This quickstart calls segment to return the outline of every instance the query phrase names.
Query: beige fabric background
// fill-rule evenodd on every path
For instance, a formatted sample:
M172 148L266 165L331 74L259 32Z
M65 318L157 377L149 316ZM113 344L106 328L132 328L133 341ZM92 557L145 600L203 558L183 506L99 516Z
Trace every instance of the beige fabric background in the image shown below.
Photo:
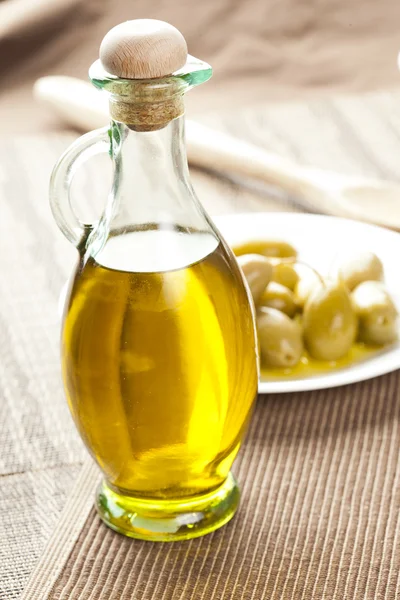
M194 113L218 109L231 110L245 104L262 103L284 99L292 101L308 95L387 88L400 85L396 62L400 44L400 1L394 0L250 0L0 0L0 124L3 132L41 131L60 128L54 117L32 103L31 90L33 81L43 74L65 74L86 78L88 67L97 57L100 40L110 27L126 19L147 17L168 20L181 29L188 41L190 53L210 62L214 68L214 80L189 96L189 112ZM21 19L18 26L1 27L7 5L21 4ZM52 7L38 11L37 19L29 16L35 3Z

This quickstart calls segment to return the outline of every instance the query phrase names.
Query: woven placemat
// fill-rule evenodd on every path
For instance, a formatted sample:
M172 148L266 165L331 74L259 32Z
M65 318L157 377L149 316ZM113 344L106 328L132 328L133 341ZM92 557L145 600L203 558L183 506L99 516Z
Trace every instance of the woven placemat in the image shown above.
M111 599L116 598L198 599L219 598L395 598L399 568L397 508L399 504L398 459L400 447L398 373L369 382L331 391L260 398L247 441L234 467L244 492L239 514L226 528L202 539L173 545L143 543L125 539L105 529L91 510L97 470L89 461L73 489L73 485L86 455L67 410L60 381L58 348L59 326L57 310L58 295L76 257L54 224L48 206L47 184L51 166L71 138L35 137L0 141L0 324L1 328L0 403L0 599L19 599L36 560L42 555L26 589L25 598ZM350 173L400 179L400 93L249 110L236 117L214 118L214 124L296 160ZM194 171L194 183L205 206L212 214L260 210L302 210L293 199L267 195L264 188L243 189L234 181ZM107 186L100 176L93 177L79 179L75 192L79 203L103 195Z
M219 531L200 539L175 544L161 544L130 540L114 533L103 525L91 507L94 485L87 485L87 472L75 494L81 499L79 504L69 502L62 521L54 533L24 600L125 600L132 599L155 600L267 599L398 598L399 573L400 431L399 371L361 384L325 391L260 397L246 442L234 469L242 489L242 500L240 509L233 521ZM83 516L88 517L74 539L66 540L65 527L74 527ZM61 552L65 554L54 565L54 555ZM97 475L93 466L88 472Z

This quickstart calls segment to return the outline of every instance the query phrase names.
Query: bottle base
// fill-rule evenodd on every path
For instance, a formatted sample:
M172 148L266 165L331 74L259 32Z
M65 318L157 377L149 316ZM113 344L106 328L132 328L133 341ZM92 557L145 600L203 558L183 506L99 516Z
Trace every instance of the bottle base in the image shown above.
M104 523L114 530L129 537L151 541L172 541L187 540L208 534L226 524L235 514L239 501L239 488L231 472L221 487L207 494L187 499L168 501L164 500L156 501L139 499L134 497L116 493L103 481L98 488L96 498L96 507L99 514Z

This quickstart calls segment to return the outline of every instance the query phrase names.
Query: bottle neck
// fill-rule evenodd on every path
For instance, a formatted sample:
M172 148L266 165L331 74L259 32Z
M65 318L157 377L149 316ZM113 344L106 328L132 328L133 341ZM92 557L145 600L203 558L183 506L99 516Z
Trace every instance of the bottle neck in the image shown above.
M169 229L177 229L181 231L204 231L209 230L208 218L197 198L190 182L184 137L184 117L180 116L170 122L164 127L155 131L139 132L120 122L112 122L111 131L111 152L114 163L114 183L108 204L100 225L101 237L142 228Z
M159 190L170 185L174 187L180 182L187 182L189 177L185 143L184 115L171 121L164 127L153 131L139 132L129 125L113 121L111 129L112 135L112 152L117 173L120 179L118 183L120 192L130 190L130 192L150 200L152 195Z

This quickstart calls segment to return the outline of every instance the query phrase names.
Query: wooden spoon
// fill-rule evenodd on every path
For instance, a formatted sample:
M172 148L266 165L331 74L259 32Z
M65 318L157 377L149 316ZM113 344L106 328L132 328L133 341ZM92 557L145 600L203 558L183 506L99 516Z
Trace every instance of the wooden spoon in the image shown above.
M400 230L400 184L393 182L345 176L337 173L299 165L256 146L187 119L186 136L189 162L208 169L227 172L233 172L237 175L253 178L278 187L294 196L303 205L313 211L354 218ZM73 126L84 130L88 130L103 126L109 121L108 96L99 92L88 83L75 78L58 76L40 78L34 85L34 96L54 111L64 121Z

